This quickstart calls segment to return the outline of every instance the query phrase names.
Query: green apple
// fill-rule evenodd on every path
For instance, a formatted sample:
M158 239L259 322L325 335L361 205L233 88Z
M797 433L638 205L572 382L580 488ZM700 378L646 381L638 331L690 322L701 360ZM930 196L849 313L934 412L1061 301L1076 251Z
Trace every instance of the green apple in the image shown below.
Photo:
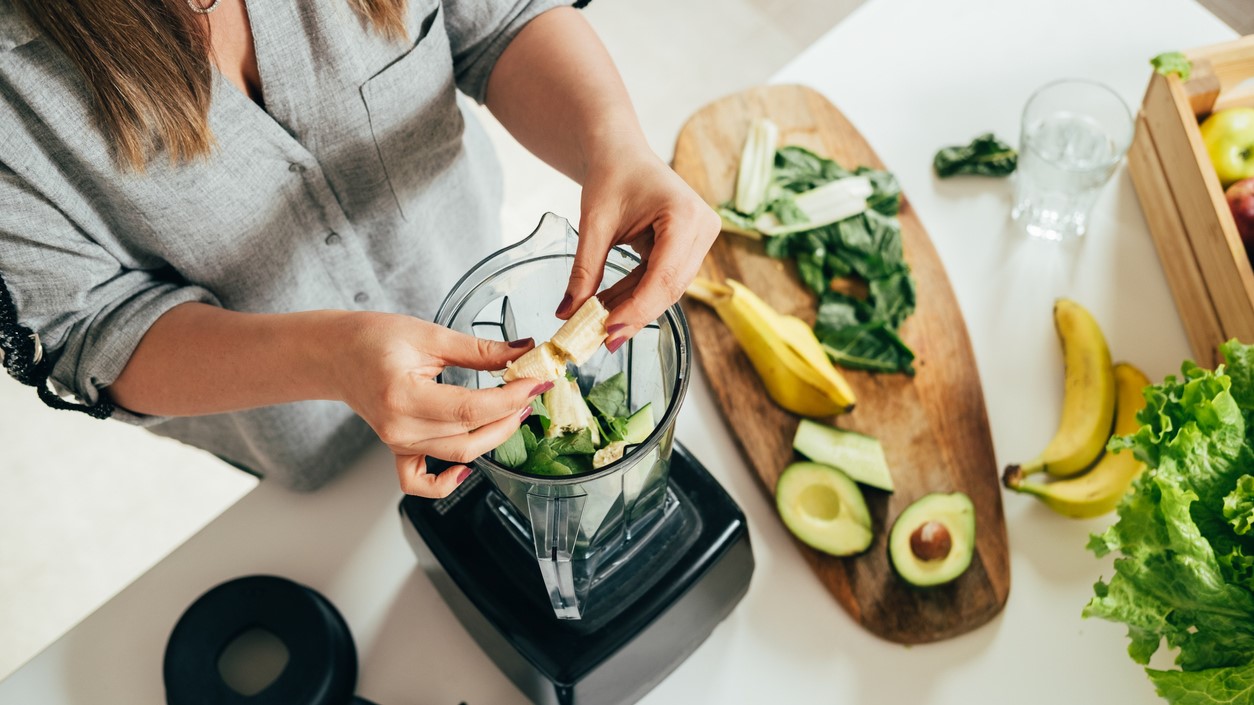
M1244 178L1254 177L1254 108L1242 107L1226 109L1213 114L1204 121L1199 129L1211 160L1220 180L1225 187Z

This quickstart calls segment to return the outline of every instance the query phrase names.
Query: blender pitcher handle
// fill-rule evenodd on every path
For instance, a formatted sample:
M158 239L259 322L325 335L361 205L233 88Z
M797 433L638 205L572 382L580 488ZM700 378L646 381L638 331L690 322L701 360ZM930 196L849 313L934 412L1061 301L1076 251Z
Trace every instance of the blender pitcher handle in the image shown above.
M586 495L566 496L557 496L528 493L527 498L528 510L536 557L556 616L560 619L581 619L581 606L577 597L572 557L579 534Z

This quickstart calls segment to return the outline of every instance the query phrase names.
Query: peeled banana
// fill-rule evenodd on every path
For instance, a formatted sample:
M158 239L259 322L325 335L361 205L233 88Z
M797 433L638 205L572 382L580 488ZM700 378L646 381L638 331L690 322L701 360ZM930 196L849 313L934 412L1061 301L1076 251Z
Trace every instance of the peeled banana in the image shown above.
M754 366L772 399L784 409L803 416L822 417L852 411L857 398L848 383L827 358L809 326L799 319L779 314L744 285L730 279L722 283L699 278L688 289L687 294L713 308L731 332Z
M522 378L552 381L564 376L567 363L581 364L591 357L606 338L607 334L605 326L609 313L596 296L592 296L566 321L550 340L537 346L516 360L508 364L502 378L507 382Z
M1089 467L1101 454L1111 434L1115 403L1115 383L1109 350L1103 334L1093 316L1076 302L1060 298L1054 305L1055 324L1064 352L1065 376L1063 410L1057 431L1045 449L1034 460L1007 468L1006 473L1018 473L1024 476L1043 471L1058 477L1072 476Z
M1078 476L1047 482L1026 482L1021 472L1015 472L1013 465L1002 478L1007 488L1020 492L1034 495L1058 513L1077 518L1092 518L1108 513L1116 507L1144 466L1128 449L1117 453L1107 452L1091 470ZM1146 404L1142 391L1150 382L1146 375L1130 364L1121 363L1113 366L1117 397L1114 435L1127 435L1136 432L1141 425L1135 416Z

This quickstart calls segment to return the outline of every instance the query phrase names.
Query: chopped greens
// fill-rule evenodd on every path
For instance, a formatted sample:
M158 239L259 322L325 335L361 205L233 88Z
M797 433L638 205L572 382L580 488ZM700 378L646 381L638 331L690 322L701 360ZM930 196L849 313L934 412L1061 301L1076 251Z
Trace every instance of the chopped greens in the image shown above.
M493 451L493 460L507 467L538 475L565 476L589 472L622 457L624 446L642 442L653 429L650 405L646 404L633 415L629 409L626 374L618 373L593 386L586 395L582 395L574 378L562 378L543 397L532 400L532 413L513 435ZM642 428L641 419L649 428Z
M1008 144L1000 140L990 132L978 136L967 145L950 146L940 149L934 157L933 166L938 177L945 178L956 175L976 175L998 177L1006 176L1014 172L1017 166L1018 152Z
M896 332L916 306L915 283L904 257L898 213L901 207L901 189L893 174L863 166L851 171L800 146L783 146L776 151L772 184L758 213L739 213L728 203L719 209L725 223L735 224L735 233L758 225L754 235L765 235L765 252L773 258L794 260L800 280L819 296L819 317L814 331L832 360L842 366L873 371L913 373L913 353ZM816 200L821 193L834 200L823 203L822 212L844 217L811 219L799 204ZM839 290L842 279L860 282L865 295L856 297ZM837 182L848 184L845 189L832 189ZM762 228L763 223L778 223L778 227ZM856 207L850 205L855 196L858 200Z

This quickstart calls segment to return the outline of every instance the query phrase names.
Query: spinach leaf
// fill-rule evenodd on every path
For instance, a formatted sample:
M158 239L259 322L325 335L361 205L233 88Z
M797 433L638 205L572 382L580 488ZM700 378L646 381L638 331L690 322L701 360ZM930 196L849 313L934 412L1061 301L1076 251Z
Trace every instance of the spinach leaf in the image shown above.
M869 300L872 304L871 321L882 323L894 329L898 328L915 309L916 301L916 291L914 279L907 272L899 271L884 278L872 280L869 285Z
M557 461L558 455L554 449L550 439L545 438L538 440L535 447L530 453L522 469L527 472L544 475L567 475L572 474L570 469Z
M786 193L778 198L767 203L765 210L775 216L782 225L790 225L807 222L809 218L805 212L798 207L792 195Z
M1002 177L1014 172L1017 166L1017 152L1014 148L998 139L991 133L986 133L976 137L969 145L945 147L938 151L934 158L933 164L936 174L941 178L962 174Z
M551 425L551 421L549 413L540 396L538 396L532 399L531 404L532 411L531 418L537 419L541 427L542 432L547 432Z
M834 161L821 157L807 149L797 146L785 146L777 150L775 162L774 181L775 185L796 193L807 191L826 183L851 174Z
M853 172L857 175L867 177L873 187L873 193L867 200L868 207L886 216L894 216L899 213L901 202L901 189L898 181L890 172L872 169L868 167L862 166Z
M817 314L816 330L821 329L833 330L857 325L870 319L873 308L865 302L850 296L832 292L822 298Z
M557 456L574 455L590 455L596 452L596 445L592 442L591 430L586 427L576 432L563 435L548 440L553 451Z
M892 329L882 323L868 323L831 329L824 327L815 331L828 355L837 363L850 368L884 372L904 371L908 374L914 374L913 364L914 354Z
M521 426L508 439L493 451L493 459L500 464L510 468L516 468L527 462L528 454L523 436L524 431L529 429L525 426Z
M610 442L623 440L626 436L626 425L627 419L623 417L609 417L598 419L603 438Z
M591 455L561 455L555 459L555 464L560 465L569 470L564 473L554 473L557 474L579 474L593 471Z
M627 380L625 374L621 372L593 386L585 397L586 401L592 406L604 417L625 417L631 415L627 403Z

